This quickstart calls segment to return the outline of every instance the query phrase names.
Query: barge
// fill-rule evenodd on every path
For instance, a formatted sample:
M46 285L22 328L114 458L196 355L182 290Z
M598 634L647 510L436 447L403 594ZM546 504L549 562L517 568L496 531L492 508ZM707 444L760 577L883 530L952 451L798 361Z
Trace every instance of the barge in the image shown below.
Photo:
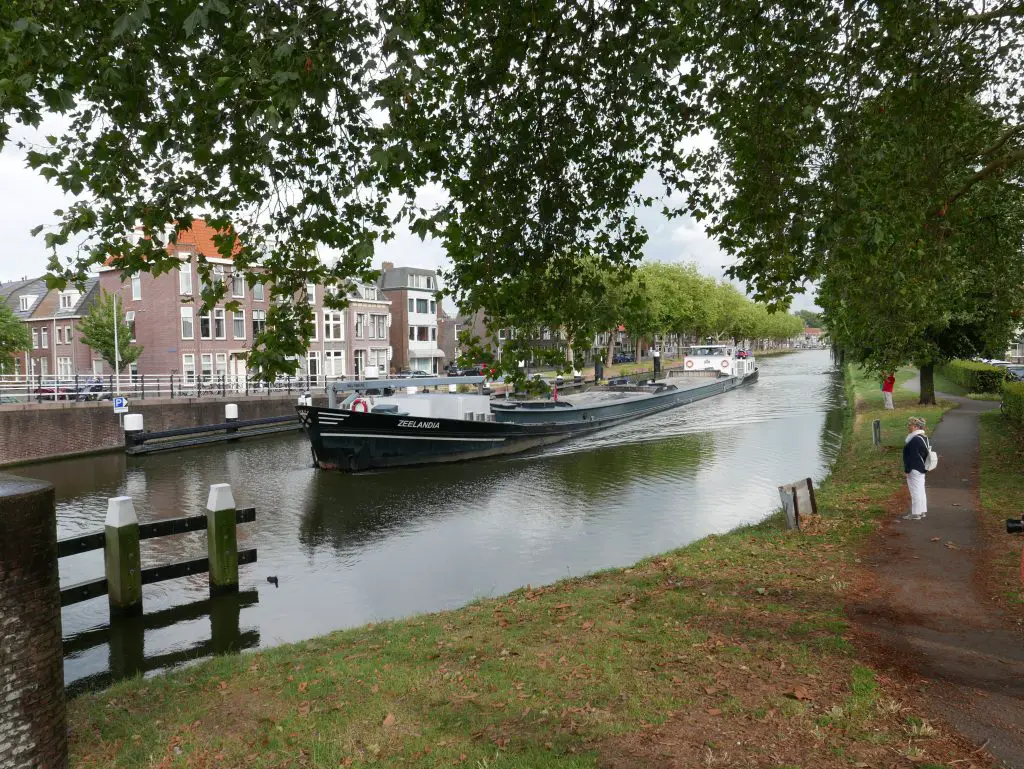
M522 401L492 398L484 393L485 377L445 377L341 381L330 384L328 408L299 405L297 409L301 425L310 441L315 465L320 468L354 472L422 464L459 461L524 452L724 393L756 379L759 371L753 357L740 358L732 345L692 347L679 371L668 372L666 378L633 384L601 385L560 400L556 391L550 399Z

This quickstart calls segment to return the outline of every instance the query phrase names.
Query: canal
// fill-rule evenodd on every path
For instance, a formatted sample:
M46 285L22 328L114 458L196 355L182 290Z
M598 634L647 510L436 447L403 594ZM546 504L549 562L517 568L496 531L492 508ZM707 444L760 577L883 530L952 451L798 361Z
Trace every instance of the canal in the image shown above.
M141 458L114 454L22 467L14 472L52 482L57 492L59 537L101 529L109 496L130 495L142 522L203 512L210 483L231 482L238 506L256 506L257 522L239 525L239 547L258 547L259 563L241 567L240 594L209 600L205 574L144 587L144 617L109 624L105 598L64 608L65 678L71 691L104 686L120 676L166 669L222 651L271 646L369 622L461 606L473 600L636 561L763 518L779 506L777 485L809 476L820 481L838 450L843 419L843 384L826 351L806 351L762 360L760 381L733 392L521 457L350 476L313 470L307 440L298 433ZM143 542L143 566L205 556L205 532ZM61 585L102 576L102 554L98 551L61 559Z

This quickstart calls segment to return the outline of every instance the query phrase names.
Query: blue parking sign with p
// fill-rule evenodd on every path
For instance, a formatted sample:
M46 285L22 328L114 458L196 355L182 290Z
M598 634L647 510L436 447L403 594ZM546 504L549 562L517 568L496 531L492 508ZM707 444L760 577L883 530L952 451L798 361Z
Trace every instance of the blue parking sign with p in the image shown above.
M113 398L113 410L115 414L120 413L128 413L128 403L126 397L118 396Z

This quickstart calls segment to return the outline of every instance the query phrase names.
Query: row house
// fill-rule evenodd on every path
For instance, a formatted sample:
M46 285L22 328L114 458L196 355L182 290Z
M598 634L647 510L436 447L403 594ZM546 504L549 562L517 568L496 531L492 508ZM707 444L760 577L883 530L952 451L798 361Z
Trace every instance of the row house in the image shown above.
M28 326L31 336L30 349L14 356L14 375L19 376L56 376L69 379L80 374L102 372L102 362L94 352L81 341L80 322L98 296L98 279L90 278L81 291L71 284L63 290L48 289L43 278L17 281L0 285L0 301L5 301L15 315Z
M250 286L243 272L235 270L232 260L221 257L213 240L216 230L197 218L189 230L180 232L175 243L167 247L181 262L177 268L157 276L145 272L127 278L120 269L109 265L100 270L99 285L103 291L117 294L134 342L144 348L132 371L145 375L180 375L187 381L247 376L249 372L246 357L257 334L264 330L271 300L269 286L259 281ZM389 366L388 329L390 325L390 304L376 286L356 285L350 297L353 306L341 311L326 305L325 287L308 283L304 300L311 304L315 322L306 353L297 360L297 375L314 379L360 376L366 365ZM200 254L212 267L212 279L228 283L224 299L206 313L198 313L202 287L198 267ZM223 305L237 301L238 309L230 310Z
M431 374L438 374L443 368L444 353L439 346L439 309L437 299L438 286L436 273L428 269L408 267L395 268L392 262L383 262L378 286L391 302L392 324L390 337L393 350L392 369L397 370L406 369L419 370Z

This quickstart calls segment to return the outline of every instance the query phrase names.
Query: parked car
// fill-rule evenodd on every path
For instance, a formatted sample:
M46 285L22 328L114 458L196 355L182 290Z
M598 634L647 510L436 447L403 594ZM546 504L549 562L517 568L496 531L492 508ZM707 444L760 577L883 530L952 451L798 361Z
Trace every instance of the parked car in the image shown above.
M484 376L490 378L494 378L495 370L485 363L479 363L468 366L459 366L453 363L446 367L446 371L449 376Z
M34 396L46 400L73 400L76 396L76 388L72 385L47 385L36 388L33 392Z
M1024 365L1015 364L1010 366L1006 367L1005 378L1009 380L1018 381L1024 381Z
M622 353L618 353L613 356L613 363L619 364L620 363L635 363L636 360L635 355Z
M405 378L428 377L433 375L423 370L414 370L405 368L398 371L395 376L397 378Z

